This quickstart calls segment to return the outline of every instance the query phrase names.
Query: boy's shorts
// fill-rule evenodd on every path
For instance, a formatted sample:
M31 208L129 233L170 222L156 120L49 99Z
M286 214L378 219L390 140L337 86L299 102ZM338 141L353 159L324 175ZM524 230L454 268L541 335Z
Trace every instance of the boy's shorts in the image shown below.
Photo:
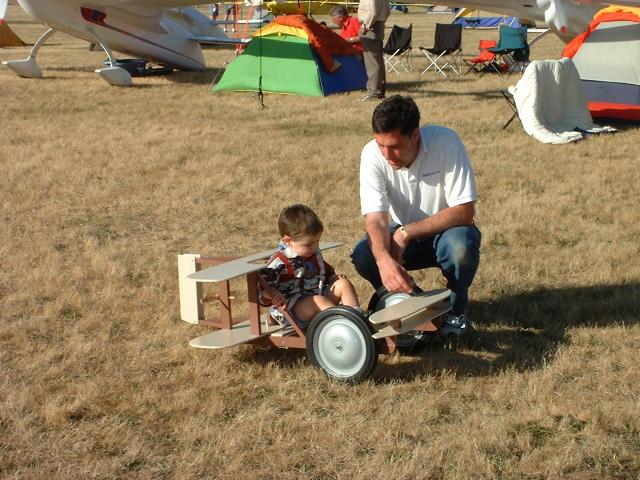
M303 321L295 317L292 312L295 304L304 295L298 294L288 299L287 304L287 308L290 314L296 321L298 325L304 330L309 326L310 320L306 321ZM284 326L288 326L289 323L283 313L276 307L270 306L269 311L270 315L279 323ZM330 285L324 285L323 290L323 295L326 296L330 291Z

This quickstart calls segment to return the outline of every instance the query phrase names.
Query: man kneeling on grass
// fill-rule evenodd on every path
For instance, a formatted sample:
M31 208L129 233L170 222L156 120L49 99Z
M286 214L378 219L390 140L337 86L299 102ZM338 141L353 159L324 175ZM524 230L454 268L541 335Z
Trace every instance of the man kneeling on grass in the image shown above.
M352 260L358 273L377 289L383 286L390 292L414 292L415 285L408 271L434 267L440 268L451 290L452 311L446 317L441 328L442 334L460 336L466 334L469 323L466 313L468 292L479 263L480 232L473 222L477 194L475 176L461 140L455 132L442 126L419 126L420 112L412 98L395 95L380 103L374 110L372 121L374 139L365 146L361 154L360 175L361 212L365 217L366 236L354 248Z

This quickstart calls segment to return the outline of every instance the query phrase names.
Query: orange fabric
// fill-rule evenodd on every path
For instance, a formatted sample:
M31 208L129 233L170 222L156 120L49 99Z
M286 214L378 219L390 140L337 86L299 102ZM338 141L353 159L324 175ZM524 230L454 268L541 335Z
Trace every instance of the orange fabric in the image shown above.
M634 15L640 16L640 8L627 6L613 5L609 5L611 6L601 9L594 17L594 18L599 15L622 12L627 13L636 14Z
M493 48L497 46L497 41L495 40L480 40L479 44L479 48L481 51L489 48Z
M574 38L567 44L563 50L562 55L564 57L572 58L577 52L589 36L601 23L615 21L623 21L640 22L640 15L633 12L640 10L638 9L627 9L619 7L609 7L602 10L595 15L587 30Z
M495 54L487 49L496 47L497 43L495 40L480 40L479 46L480 50L480 54L473 59L469 60L475 63L475 61L480 62L485 62L493 60L495 58Z
M312 47L318 55L325 69L329 72L335 71L340 65L335 65L331 55L358 55L359 53L353 46L333 31L325 27L303 15L283 15L275 18L273 22L281 25L294 27L303 29L307 34Z
M496 46L497 42L494 40L480 40L479 45L480 52L478 56L463 60L469 64L472 63L474 64L483 63L491 61L495 58L495 54L487 50Z
M640 108L630 105L626 105L602 102L588 102L588 108L591 114L595 118L617 118L627 120L640 121Z

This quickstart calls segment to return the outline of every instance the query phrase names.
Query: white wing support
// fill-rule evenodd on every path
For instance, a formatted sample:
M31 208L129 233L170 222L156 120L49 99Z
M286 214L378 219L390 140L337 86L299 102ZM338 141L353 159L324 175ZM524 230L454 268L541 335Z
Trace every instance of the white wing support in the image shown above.
M52 28L50 28L37 40L32 49L28 58L23 60L2 61L2 64L5 65L19 76L27 78L42 78L43 76L40 68L36 61L36 56L38 51L46 41L56 30Z
M199 42L200 44L221 45L244 45L248 44L252 40L249 38L234 38L223 36L209 36L203 35L195 36L195 35L190 37L190 39Z

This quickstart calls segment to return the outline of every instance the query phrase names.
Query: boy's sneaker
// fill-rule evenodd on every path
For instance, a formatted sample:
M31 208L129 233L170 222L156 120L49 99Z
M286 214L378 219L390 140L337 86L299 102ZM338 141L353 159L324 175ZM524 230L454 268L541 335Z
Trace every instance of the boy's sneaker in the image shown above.
M469 322L467 317L465 313L456 316L452 313L448 313L445 317L440 328L441 333L444 337L448 337L453 336L458 338L462 337L466 334L469 329Z
M359 306L355 307L354 306L354 311L355 310L359 313L363 315L361 316L368 317L369 315L370 314Z

